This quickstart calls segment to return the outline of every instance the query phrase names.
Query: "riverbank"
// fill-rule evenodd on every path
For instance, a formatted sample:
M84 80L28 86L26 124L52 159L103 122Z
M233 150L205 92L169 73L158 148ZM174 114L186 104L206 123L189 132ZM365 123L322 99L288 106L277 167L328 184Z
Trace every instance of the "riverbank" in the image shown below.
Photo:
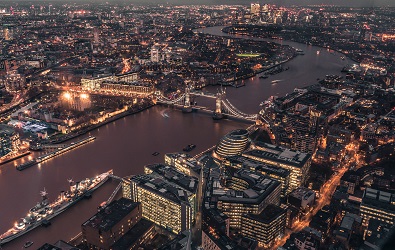
M150 103L150 104L141 108L137 110L128 110L124 112L109 118L102 122L94 125L92 125L77 132L72 134L68 134L61 138L54 140L49 141L48 144L56 144L65 142L85 134L89 132L105 125L125 117L131 115L141 112L154 106L155 104Z
M228 80L224 81L225 80L221 80L215 85L230 86L237 88L244 86L245 86L245 83L241 83L237 84L238 81L246 80L256 76L257 75L263 73L288 62L295 58L297 56L296 51L296 50L292 48L294 52L292 56L278 63L274 63L274 64L266 68L257 70L251 73L249 73L236 77L232 80ZM225 27L220 30L227 35L225 37L229 36L230 38L232 34L228 34L227 32L223 31ZM242 39L249 39L247 38L239 38ZM216 36L221 36L219 35L213 35ZM194 32L198 30L197 28ZM234 34L232 35L236 35L238 34Z

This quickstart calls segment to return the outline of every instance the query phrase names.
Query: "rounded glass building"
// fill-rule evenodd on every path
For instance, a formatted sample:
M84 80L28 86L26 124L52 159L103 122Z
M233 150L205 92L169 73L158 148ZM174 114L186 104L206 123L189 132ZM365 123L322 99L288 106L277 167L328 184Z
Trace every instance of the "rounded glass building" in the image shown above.
M248 144L249 140L249 134L247 130L243 129L239 129L231 132L224 136L220 141L216 148L215 152L219 157L223 158L225 157L237 155L242 153L246 148Z

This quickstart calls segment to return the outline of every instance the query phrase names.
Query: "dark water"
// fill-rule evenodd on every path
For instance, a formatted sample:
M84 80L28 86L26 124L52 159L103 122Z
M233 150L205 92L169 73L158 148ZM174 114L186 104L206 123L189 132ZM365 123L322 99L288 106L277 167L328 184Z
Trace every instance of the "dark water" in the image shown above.
M143 112L122 119L104 126L89 134L98 137L94 142L90 143L63 155L42 163L40 167L35 166L21 172L15 170L14 165L26 159L0 166L0 229L1 233L12 227L15 221L24 216L29 209L40 199L39 192L45 188L49 193L50 200L55 199L61 190L65 190L68 186L67 179L71 178L76 181L99 174L113 168L115 175L124 176L142 173L144 165L156 162L163 162L163 153L181 151L186 145L192 143L198 145L192 153L197 153L216 144L223 135L234 129L248 126L241 122L225 120L218 122L214 122L209 115L196 113L184 114L178 111L162 107L155 107ZM247 113L256 113L259 109L259 104L272 95L283 95L292 91L296 87L302 87L316 82L316 78L322 78L328 74L339 74L340 69L348 62L341 60L338 52L334 55L323 49L317 56L319 48L290 42L282 42L304 50L306 55L298 57L286 64L291 69L266 79L253 78L245 81L246 86L236 89L227 87L227 98L238 108ZM118 183L113 181L107 183L95 192L92 199L81 201L54 219L50 227L36 229L4 246L3 249L20 249L27 240L34 241L34 249L46 242L53 243L59 239L68 240L80 231L80 225L96 211L98 205L109 197ZM205 28L204 32L221 35L221 27ZM214 100L198 98L198 103L213 106ZM215 92L218 87L208 87L208 91ZM161 152L159 156L151 156L154 151ZM271 84L271 80L283 80L275 84ZM169 118L163 116L164 111L168 114Z

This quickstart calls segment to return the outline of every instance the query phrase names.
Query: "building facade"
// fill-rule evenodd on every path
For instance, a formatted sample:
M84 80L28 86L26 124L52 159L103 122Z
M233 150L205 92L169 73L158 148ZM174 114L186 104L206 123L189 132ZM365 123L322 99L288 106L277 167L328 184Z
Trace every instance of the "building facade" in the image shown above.
M258 241L259 246L266 248L270 248L274 244L276 239L280 238L284 234L286 223L286 210L270 203L260 214L244 214L241 219L241 235L254 239Z

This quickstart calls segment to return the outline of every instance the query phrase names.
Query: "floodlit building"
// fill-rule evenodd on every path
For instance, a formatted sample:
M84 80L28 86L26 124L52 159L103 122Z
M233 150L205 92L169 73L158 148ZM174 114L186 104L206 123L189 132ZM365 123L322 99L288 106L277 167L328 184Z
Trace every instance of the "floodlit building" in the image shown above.
M196 202L196 196L195 192L198 184L197 179L185 175L177 171L172 167L161 164L156 164L145 166L146 175L140 175L124 178L123 183L123 196L137 202L142 202L142 216L147 219L177 234L186 230L189 230L194 219Z

